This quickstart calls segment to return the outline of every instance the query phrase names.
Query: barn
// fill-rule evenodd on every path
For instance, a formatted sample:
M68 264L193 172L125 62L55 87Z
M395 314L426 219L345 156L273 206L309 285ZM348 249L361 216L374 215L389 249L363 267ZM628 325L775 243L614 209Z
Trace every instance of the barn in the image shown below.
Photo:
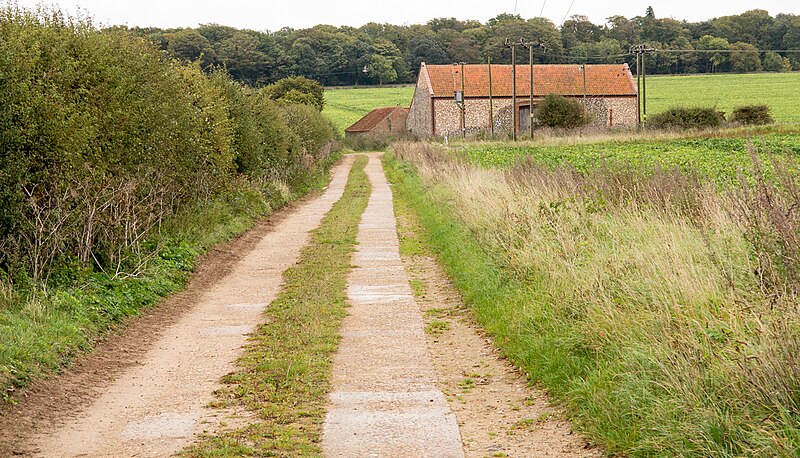
M406 133L407 120L409 109L400 106L375 109L369 113L345 130L345 135L349 138L361 136L380 136L401 135Z
M553 93L576 99L583 103L592 120L592 125L597 127L636 126L638 122L637 85L627 64L611 65L535 65L533 70L534 90L531 99L530 80L530 66L517 65L516 106L513 106L512 65L491 65L491 76L489 65L428 65L422 63L407 122L408 131L420 137L451 136L489 131L493 123L495 132L511 132L514 116L513 109L517 112L517 123L515 127L518 132L528 130L532 106L534 113L538 102L546 95ZM463 111L455 96L460 90L463 95Z

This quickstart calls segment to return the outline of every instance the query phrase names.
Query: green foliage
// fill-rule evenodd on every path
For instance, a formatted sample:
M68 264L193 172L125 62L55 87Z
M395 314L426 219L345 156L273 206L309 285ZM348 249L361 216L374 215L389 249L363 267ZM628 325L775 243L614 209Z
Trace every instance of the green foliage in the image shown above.
M433 64L448 64L454 62L485 63L488 56L497 64L510 64L511 54L502 44L507 37L524 37L527 41L545 44L547 52L535 55L536 63L606 63L620 64L631 61L624 55L631 46L647 42L662 52L647 55L647 69L650 74L690 74L756 70L760 65L758 52L748 46L754 46L760 50L792 50L782 56L797 64L800 45L800 16L793 14L778 14L773 17L765 10L751 10L740 14L699 22L689 22L646 13L636 17L610 16L606 23L594 24L586 16L574 15L558 26L545 18L524 18L515 14L501 14L485 22L447 18L432 18L427 24L397 25L372 23L359 27L320 25L300 30L284 29L274 32L259 32L215 25L204 25L192 31L207 39L208 44L193 34L182 35L183 30L163 30L152 28L136 28L128 31L149 39L177 58L194 60L202 49L204 65L212 61L225 67L236 80L255 86L262 86L288 76L303 76L316 79L326 86L413 82L422 62ZM714 51L698 53L693 50Z
M714 108L692 107L675 107L647 118L647 123L649 127L660 129L680 129L703 128L712 128L721 126L725 121L724 114L719 112Z
M335 133L329 122L314 108L282 108L264 95L233 81L224 71L204 72L199 61L188 65L166 59L151 43L119 29L96 30L90 22L52 10L26 11L13 6L0 6L0 168L0 303L9 302L0 313L0 389L18 386L67 362L78 351L88 349L98 334L160 297L180 288L197 254L213 243L245 230L259 217L316 184L330 161ZM205 37L187 33L172 43L193 60ZM2 291L11 284L10 300Z
M774 123L774 120L770 114L770 108L766 105L750 105L746 106L737 107L733 112L730 119L732 122L749 125L764 125Z
M777 52L769 51L764 56L763 63L763 67L764 71L771 72L779 72L786 71L784 62L783 58Z
M762 67L758 49L753 45L748 43L738 42L731 45L730 48L733 52L730 57L731 61L731 68L733 72L741 73L761 71Z
M274 100L289 103L302 103L315 107L321 112L325 106L324 89L319 82L303 77L289 77L280 80L264 89L268 96Z
M569 129L579 127L588 124L590 120L582 104L576 100L567 98L556 94L548 94L540 103L538 107L537 116L539 123L548 127L564 128Z

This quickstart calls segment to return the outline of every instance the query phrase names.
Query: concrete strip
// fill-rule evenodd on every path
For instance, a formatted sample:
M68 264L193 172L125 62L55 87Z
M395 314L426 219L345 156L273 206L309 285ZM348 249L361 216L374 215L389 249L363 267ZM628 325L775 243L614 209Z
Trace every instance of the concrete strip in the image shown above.
M235 360L240 355L248 334L264 319L263 310L278 294L283 283L282 272L296 262L311 230L315 229L343 192L353 160L348 156L333 172L332 182L324 194L301 207L284 219L243 259L184 316L165 332L140 364L124 373L87 410L79 412L63 426L38 439L36 445L41 456L54 457L159 457L170 456L188 444L200 428L207 428L206 422L211 421L214 413L205 407L212 398L221 377L235 370Z
M383 173L379 155L371 155L366 170L373 188L370 200L359 227L358 250L352 257L356 267L348 278L348 297L351 303L350 314L343 323L341 344L334 361L333 390L330 396L330 408L324 425L323 448L327 457L464 457L462 443L457 423L444 395L436 386L436 377L426 345L423 320L401 261L391 191Z

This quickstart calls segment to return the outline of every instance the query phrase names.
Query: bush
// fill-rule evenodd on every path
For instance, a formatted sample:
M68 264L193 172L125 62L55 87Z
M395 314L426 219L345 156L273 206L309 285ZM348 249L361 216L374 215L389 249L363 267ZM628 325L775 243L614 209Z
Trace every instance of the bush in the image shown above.
M554 94L548 94L540 104L538 110L537 117L540 124L548 127L565 128L569 129L579 127L589 123L589 118L583 105L578 101Z
M721 126L725 121L724 113L718 111L714 108L694 107L676 107L652 116L647 119L647 123L650 127L662 129L675 128L683 129L698 128L712 128Z
M748 125L763 125L775 123L770 114L770 108L766 105L751 105L738 107L733 111L730 121L737 123Z

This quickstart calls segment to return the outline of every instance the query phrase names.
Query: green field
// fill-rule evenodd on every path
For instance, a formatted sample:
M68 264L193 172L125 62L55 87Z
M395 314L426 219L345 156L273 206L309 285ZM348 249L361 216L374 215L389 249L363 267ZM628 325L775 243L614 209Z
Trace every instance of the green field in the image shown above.
M339 132L343 132L348 127L375 108L394 106L409 106L414 92L414 86L377 88L374 87L325 90L325 108L323 113L333 121Z
M729 114L734 107L747 104L768 104L772 109L773 117L780 123L800 123L800 72L789 73L729 74L679 76L654 76L648 79L648 113L654 114L675 106L713 106ZM324 112L336 125L340 133L374 108L399 105L406 106L410 105L414 86L407 87L343 89L329 90L325 92L326 104Z
M648 79L648 112L652 114L660 112L675 106L713 106L729 115L735 107L750 104L766 104L771 107L773 116L778 123L800 123L800 72L786 73L729 74L678 76L658 76Z

